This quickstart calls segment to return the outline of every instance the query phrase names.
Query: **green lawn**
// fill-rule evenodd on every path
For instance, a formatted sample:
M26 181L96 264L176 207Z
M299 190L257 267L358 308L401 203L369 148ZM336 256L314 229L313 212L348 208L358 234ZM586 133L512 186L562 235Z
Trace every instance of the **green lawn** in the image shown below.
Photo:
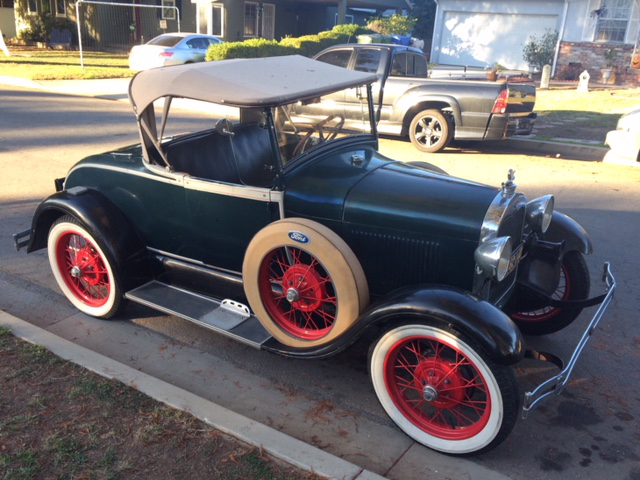
M605 138L607 132L616 128L617 121L623 113L636 108L640 108L640 91L636 89L606 89L592 90L587 93L577 92L575 88L569 89L554 88L547 90L538 90L536 100L535 111L539 116L534 129L534 134L538 140L575 139L576 143L597 142L592 144L603 147Z
M84 52L84 70L80 65L80 52L72 51L21 49L16 49L9 47L12 54L10 57L0 56L0 75L4 76L19 77L35 80L95 79L100 78L120 78L133 76L134 72L128 68L128 56L124 54L114 54L91 52Z

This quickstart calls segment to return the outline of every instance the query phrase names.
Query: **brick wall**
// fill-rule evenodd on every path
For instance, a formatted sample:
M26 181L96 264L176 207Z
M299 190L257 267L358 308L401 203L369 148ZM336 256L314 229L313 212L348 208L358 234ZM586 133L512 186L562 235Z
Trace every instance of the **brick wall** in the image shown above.
M640 87L640 69L630 69L633 45L626 45L606 43L576 42L561 42L556 71L556 77L561 71L572 70L583 72L586 68L590 75L592 83L604 83L601 70L606 67L605 51L611 49L615 50L617 54L615 71L608 83L633 87Z

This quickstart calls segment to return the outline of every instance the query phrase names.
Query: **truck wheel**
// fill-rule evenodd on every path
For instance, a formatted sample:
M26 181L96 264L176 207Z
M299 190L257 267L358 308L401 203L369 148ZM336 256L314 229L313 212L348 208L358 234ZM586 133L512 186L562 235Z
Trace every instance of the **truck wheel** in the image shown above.
M442 150L447 147L450 142L452 134L452 130L450 122L444 114L439 111L434 109L420 111L413 119L410 125L409 132L409 136L412 143L418 150L425 152L434 153Z
M243 279L246 296L253 311L265 329L282 344L298 348L307 348L329 343L350 328L369 301L369 296L366 278L358 260L345 242L331 230L313 221L297 218L291 218L274 222L257 233L248 247L243 264Z
M404 432L423 445L448 454L464 454L486 452L496 447L507 437L515 424L519 410L519 394L513 368L493 363L476 344L459 333L423 324L408 324L389 329L370 349L370 371L374 388L380 402L390 417Z
M530 311L516 311L510 315L520 329L522 333L530 335L543 335L557 332L572 323L582 312L582 308L558 307L549 306L538 310ZM588 298L590 289L590 277L587 265L582 254L576 251L570 251L562 259L560 280L556 291L550 296L557 300L583 300Z
M63 216L54 222L49 232L48 241L48 254L51 267L55 278L61 290L73 305L85 314L105 319L113 317L119 311L122 301L122 293L111 264L99 242L93 238L77 219L71 216Z

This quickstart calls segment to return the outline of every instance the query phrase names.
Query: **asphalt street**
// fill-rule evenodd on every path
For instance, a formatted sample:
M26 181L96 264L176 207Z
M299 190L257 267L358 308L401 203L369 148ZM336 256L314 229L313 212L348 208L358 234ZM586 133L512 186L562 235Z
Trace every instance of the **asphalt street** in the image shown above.
M419 153L407 142L382 139L381 152L397 159L429 161L456 176L496 186L506 180L508 168L515 168L518 187L530 199L550 192L556 195L556 207L579 221L591 235L595 252L587 260L593 279L592 294L603 291L599 279L603 263L610 260L619 285L615 300L579 364L568 390L519 422L506 442L490 454L462 459L443 456L414 443L394 426L378 404L366 371L366 345L360 345L337 357L322 361L301 361L281 358L226 340L174 317L161 315L140 306L129 305L121 318L106 322L84 316L72 308L56 286L44 250L28 255L14 250L10 235L27 228L37 203L53 191L53 178L61 177L81 157L138 141L133 113L127 103L11 87L0 88L0 166L3 172L0 206L0 309L74 342L172 384L377 473L395 479L466 479L561 480L600 478L637 480L640 476L640 386L638 313L640 306L637 240L639 236L640 172L638 168L494 150L480 144L474 149L455 148L433 155ZM575 324L555 335L526 341L537 348L569 355L589 319L590 308ZM554 373L547 365L530 362L517 368L519 382L526 388ZM199 115L185 111L179 126L187 130Z

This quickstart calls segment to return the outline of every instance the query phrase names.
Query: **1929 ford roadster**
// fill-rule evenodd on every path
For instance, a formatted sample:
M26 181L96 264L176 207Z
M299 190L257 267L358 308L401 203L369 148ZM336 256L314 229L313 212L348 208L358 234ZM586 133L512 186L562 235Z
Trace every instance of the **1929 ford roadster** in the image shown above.
M60 289L77 308L88 315L111 319L128 299L186 319L253 346L290 357L309 358L326 357L346 349L358 339L371 339L369 359L373 387L384 409L403 431L427 447L452 454L488 451L505 439L515 424L522 403L524 413L564 387L583 348L612 298L616 282L605 264L606 294L588 301L590 279L583 255L592 252L588 234L572 219L555 211L552 195L528 201L516 189L512 171L499 189L451 177L428 162L402 163L379 155L370 85L377 77L296 56L206 63L144 71L132 78L129 92L140 130L141 144L86 158L74 166L65 178L56 180L56 192L38 206L30 229L13 236L17 247L31 251L47 248L52 269ZM601 303L566 368L521 399L513 369L526 355L554 361L554 356L526 350L522 334L547 334L569 325L585 306ZM164 134L172 103L186 99L237 108L238 122L215 106L203 130L169 137ZM347 91L361 100L359 105L342 102Z

